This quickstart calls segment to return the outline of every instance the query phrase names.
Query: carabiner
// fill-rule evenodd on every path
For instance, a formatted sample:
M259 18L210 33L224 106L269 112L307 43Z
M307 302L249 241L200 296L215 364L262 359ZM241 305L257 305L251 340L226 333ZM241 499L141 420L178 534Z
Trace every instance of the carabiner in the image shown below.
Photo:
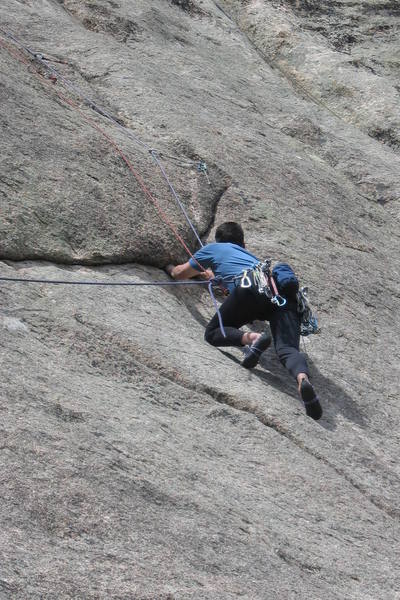
M252 285L252 283L248 275L247 274L247 269L243 274L240 285L240 287L245 288L250 288Z
M283 307L287 302L287 300L281 296L279 295L275 295L271 300L272 303L277 305L279 307Z

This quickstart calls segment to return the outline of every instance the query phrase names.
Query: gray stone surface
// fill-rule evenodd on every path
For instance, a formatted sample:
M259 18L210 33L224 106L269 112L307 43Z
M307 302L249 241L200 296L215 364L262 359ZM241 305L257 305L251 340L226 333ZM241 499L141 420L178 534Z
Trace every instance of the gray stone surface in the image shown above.
M399 176L396 40L398 11L394 2L337 2L325 13L317 2L245 2L200 0L110 1L11 0L0 9L1 27L54 62L49 63L126 127L125 132L86 107L61 84L38 77L35 64L21 62L3 46L12 42L0 36L0 80L2 147L0 162L0 276L131 282L168 281L161 269L168 260L185 260L186 255L119 155L88 117L117 142L193 251L197 244L156 165L129 132L163 154L162 162L202 237L212 236L214 224L226 219L242 220L247 232L247 247L260 255L289 260L311 289L323 332L304 341L325 416L317 423L306 417L292 383L270 349L253 373L239 368L240 350L218 350L203 343L203 329L214 308L206 291L199 288L87 287L0 283L1 375L0 398L1 419L0 598L249 599L387 600L399 598L399 321ZM207 162L209 179L196 169L199 159ZM78 101L80 113L64 99Z
M320 2L312 0L279 0L272 2L253 0L246 2L239 0L225 0L222 4L233 10L242 28L270 64L288 78L299 92L345 121L356 125L373 137L384 142L399 152L399 133L400 121L399 98L400 54L399 35L399 20L400 10L398 2L368 0L360 2L341 0L334 2Z

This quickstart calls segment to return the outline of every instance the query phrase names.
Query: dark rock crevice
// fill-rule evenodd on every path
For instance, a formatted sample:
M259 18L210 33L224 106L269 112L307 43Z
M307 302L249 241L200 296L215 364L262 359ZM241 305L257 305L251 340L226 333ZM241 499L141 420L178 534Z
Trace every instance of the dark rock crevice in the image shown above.
M99 3L86 0L81 1L71 0L57 0L59 4L63 7L65 11L80 21L85 29L97 33L105 33L110 35L120 42L125 43L139 40L142 33L142 29L134 20L114 13L119 9L120 5L114 2L110 3L111 9Z
M390 16L396 16L400 14L400 9L397 0L389 0L378 3L364 2L345 2L338 0L331 0L325 3L318 0L282 0L279 2L283 5L288 4L294 10L300 14L315 15L330 15L335 14L335 11L339 10L356 8L357 9L361 8L366 14L380 14L384 13Z
M170 4L179 8L183 11L193 16L195 15L199 16L203 16L207 14L205 10L199 6L199 4L193 0L167 0Z
M397 134L394 130L389 128L385 129L381 127L377 127L375 128L371 128L368 133L371 137L388 146L394 150L400 153L400 140Z

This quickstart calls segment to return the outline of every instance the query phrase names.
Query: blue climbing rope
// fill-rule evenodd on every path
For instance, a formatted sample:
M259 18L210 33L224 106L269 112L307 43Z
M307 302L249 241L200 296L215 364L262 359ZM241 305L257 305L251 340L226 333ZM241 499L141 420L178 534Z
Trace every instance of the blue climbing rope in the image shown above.
M103 282L84 280L79 281L63 280L57 280L34 278L17 278L0 276L0 281L11 283L36 283L56 285L77 285L100 286L162 286L185 285L208 285L210 281L196 281L192 280L172 281L162 281L140 282L130 282L126 281L112 282L111 281Z
M208 287L209 293L211 297L217 314L222 335L225 339L227 337L226 334L223 323L220 311L212 288L212 281L208 281Z
M189 217L185 208L179 197L169 179L165 170L158 157L157 152L153 149L151 149L150 152L155 162L160 169L172 193L186 220L193 232L195 236L201 247L203 247L203 244L192 222Z
M158 156L157 152L140 139L128 129L124 127L115 118L89 98L77 87L67 79L53 67L48 65L44 57L41 53L35 52L25 45L20 42L14 35L0 27L0 33L4 36L12 41L18 48L23 50L36 61L45 68L55 81L61 81L65 87L71 91L89 107L97 113L111 121L131 137L141 146L150 152L153 159L159 168L171 192L187 221L201 247L203 247L202 241L189 217L185 208L171 182ZM220 312L215 297L212 290L212 284L207 281L191 281L189 282L148 282L147 285L179 285L186 284L195 285L207 283L210 295L217 311L220 322L222 331L225 337ZM51 283L89 285L106 285L100 282L82 282L58 281L32 280L13 278L6 278L2 277L0 281L38 283ZM207 167L205 162L201 161L198 164L198 171L202 172L206 175L209 185L210 181L207 172ZM135 283L127 282L111 282L107 285L135 285ZM115 144L113 144L116 148L131 170L133 170L127 159ZM193 160L190 164L196 164ZM102 133L107 137L103 131Z

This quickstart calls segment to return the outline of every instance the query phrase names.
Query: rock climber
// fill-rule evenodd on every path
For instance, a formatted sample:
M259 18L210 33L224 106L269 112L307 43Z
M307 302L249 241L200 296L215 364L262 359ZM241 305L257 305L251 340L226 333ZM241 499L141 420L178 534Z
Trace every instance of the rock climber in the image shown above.
M251 276L252 270L261 262L258 258L246 250L243 230L240 224L233 222L223 222L215 231L215 243L209 243L196 252L188 262L177 265L168 265L165 270L173 279L182 280L200 276L207 279L215 278L224 281L229 294L220 307L220 315L225 333L224 338L217 312L208 324L205 331L205 340L212 345L219 347L227 346L246 347L242 366L249 369L256 366L262 353L271 345L271 334L266 330L262 333L240 331L240 327L258 320L269 322L276 353L280 361L297 382L299 394L305 406L306 414L317 421L322 415L322 409L318 398L309 378L309 370L305 356L299 351L300 333L300 318L297 308L297 299L295 295L288 297L285 306L277 306L264 293L260 293ZM246 270L249 275L249 287L241 287L242 275Z

